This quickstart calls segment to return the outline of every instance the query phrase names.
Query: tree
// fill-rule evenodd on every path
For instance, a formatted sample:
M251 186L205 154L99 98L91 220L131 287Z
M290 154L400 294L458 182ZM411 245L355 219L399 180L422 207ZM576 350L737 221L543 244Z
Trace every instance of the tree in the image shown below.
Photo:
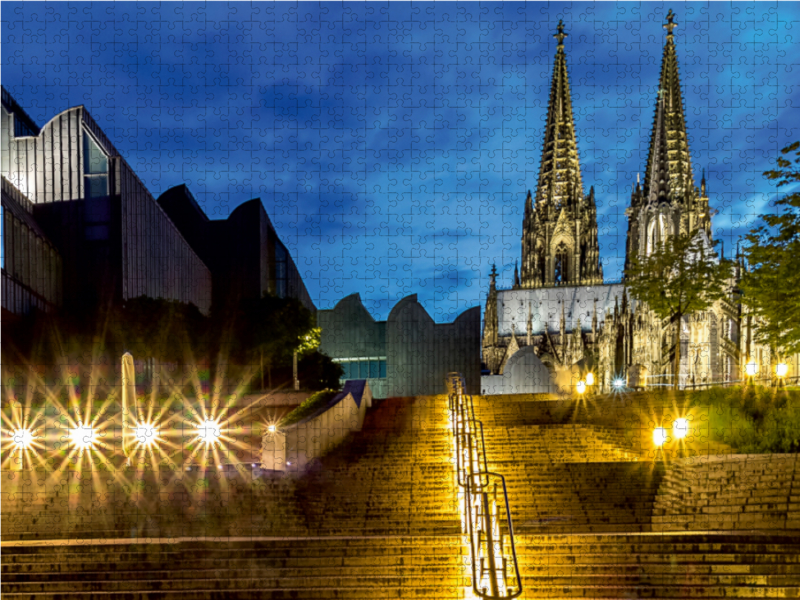
M340 389L340 380L343 374L343 368L337 363L333 362L329 356L317 351L312 351L303 356L299 363L299 371L305 388L311 390Z
M670 236L656 247L652 254L643 258L635 258L625 273L627 286L632 296L643 302L662 319L668 318L675 327L675 346L673 372L675 376L674 385L677 390L680 359L680 325L682 317L690 313L706 310L711 304L726 294L732 267L728 261L719 261L712 252L708 252L704 237L696 233Z
M266 293L260 300L245 301L241 304L234 330L244 352L244 358L249 361L258 361L261 373L261 384L263 389L265 366L269 385L272 386L271 368L291 358L295 352L301 352L315 347L314 341L319 339L319 333L315 331L314 315L295 298L282 298Z
M142 296L126 301L121 305L114 308L108 325L117 348L131 352L135 358L145 359L152 369L154 360L163 363L194 364L203 352L203 336L207 327L207 320L195 305L182 303L177 301Z
M800 288L800 192L796 191L774 202L777 213L762 215L763 224L751 230L745 238L747 243L743 251L750 267L742 275L741 287L743 292L742 302L749 307L759 323L755 338L782 353L791 354L800 352L800 300L797 293ZM781 155L777 160L778 169L763 173L768 180L777 180L777 188L789 185L797 185L800 181L800 140L781 150ZM795 158L791 160L790 154L795 152Z

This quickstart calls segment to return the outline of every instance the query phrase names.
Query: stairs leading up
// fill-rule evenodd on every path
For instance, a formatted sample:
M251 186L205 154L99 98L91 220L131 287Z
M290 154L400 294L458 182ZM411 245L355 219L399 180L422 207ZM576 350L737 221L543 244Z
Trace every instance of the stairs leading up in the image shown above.
M615 599L648 598L800 598L800 539L790 535L749 536L717 534L635 534L539 536L523 534L517 537L517 550L526 591L522 598L604 598Z
M278 599L297 598L320 599L381 599L385 598L458 599L466 597L461 565L465 559L458 537L388 537L266 539L231 541L188 540L173 544L168 540L152 543L141 543L100 541L91 545L4 547L2 553L2 594L4 598L94 598L98 596L123 599L160 598L215 599Z
M24 497L9 497L11 512L3 505L2 592L4 598L86 598L90 597L137 598L249 598L368 599L389 598L458 599L466 597L469 549L462 544L446 396L380 401L368 415L363 429L300 475L263 474L248 485L235 483L237 475L213 478L210 487L188 486L185 508L168 537L151 541L131 537L160 536L169 524L159 521L159 510L147 510L145 501L171 503L154 480L130 507L135 509L126 515L118 510L101 519L102 512L92 511L92 496L72 496L79 515L70 516L69 504L24 507ZM9 540L32 537L34 532L49 542L4 543ZM177 535L205 535L211 538L175 541ZM59 529L59 519L66 519L70 526ZM259 494L243 495L256 488Z

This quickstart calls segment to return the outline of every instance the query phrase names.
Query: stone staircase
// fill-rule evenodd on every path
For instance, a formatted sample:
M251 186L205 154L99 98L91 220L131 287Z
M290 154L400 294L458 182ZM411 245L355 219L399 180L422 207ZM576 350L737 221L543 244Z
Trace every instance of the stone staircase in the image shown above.
M800 536L800 462L795 454L777 455L735 455L698 457L675 461L669 465L658 495L653 516L653 529L667 531L732 530L794 530Z
M45 527L34 526L40 540L8 542L12 538L32 537L27 529L38 508L20 512L18 504L3 522L2 593L4 598L86 598L98 595L116 598L310 598L391 598L456 599L466 597L469 549L462 542L454 475L446 396L383 401L369 413L363 429L299 477L261 475L263 494L240 503L226 516L225 503L232 479L219 479L219 506L207 508L214 521L213 538L179 537L132 538L125 528L137 519L121 522L119 527L103 528L87 513L80 536L85 539L47 539ZM185 527L184 535L203 535L202 527ZM165 530L153 527L153 531L137 530L137 535L157 535ZM6 538L6 522L15 534ZM52 524L60 511L54 506Z
M681 509L677 499L687 482L682 463L690 464L699 457L676 462L662 459L648 447L648 427L659 407L646 397L647 406L639 406L629 398L597 398L580 403L564 400L474 396L475 416L483 421L489 470L505 475L515 534L516 548L525 591L521 598L800 598L800 538L785 530L745 536L729 532L665 533L654 512ZM768 475L763 463L753 468L786 492L786 476ZM730 491L725 502L737 503L744 494ZM669 497L664 494L669 477L675 482Z
M47 496L3 472L2 541L2 594L4 598L245 599L354 599L402 598L440 600L471 598L469 548L461 535L446 396L380 401L368 414L363 428L299 476L252 473L250 482L240 473L223 471L216 477L186 479L144 480L125 502L118 500L111 511L91 490L91 476L61 487L64 503L36 504ZM692 480L688 461L656 461L624 432L637 407L619 401L616 416L627 421L617 427L611 418L595 421L565 400L474 397L476 416L483 421L489 469L506 477L524 589L521 598L800 598L800 535L783 529L757 533L663 531L653 515L659 511L687 512L679 500ZM775 490L786 490L789 480L774 473L777 466L752 461L731 479L729 470L714 466L709 473L728 472L713 501L736 505L756 496L740 493L741 481L773 481ZM789 488L787 504L797 501L795 487Z
M680 534L574 535L539 536L522 534L516 539L525 588L522 598L596 598L619 599L644 598L800 598L800 540L792 535L749 536L717 534L695 535Z

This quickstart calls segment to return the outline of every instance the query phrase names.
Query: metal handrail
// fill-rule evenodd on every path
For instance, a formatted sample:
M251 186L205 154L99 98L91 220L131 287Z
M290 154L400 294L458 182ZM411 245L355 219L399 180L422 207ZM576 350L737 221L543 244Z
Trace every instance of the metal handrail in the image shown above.
M456 472L458 484L463 490L465 524L463 524L470 541L473 593L488 600L512 599L522 594L522 583L516 553L510 507L505 479L502 475L488 471L483 424L475 416L472 396L465 393L465 380L459 373L449 373L448 378L448 405L450 413L456 450ZM502 489L508 531L507 537L510 541L510 558L503 540L498 511L498 489L497 478L499 478ZM509 558L513 562L514 574L509 578ZM480 585L488 576L488 585Z

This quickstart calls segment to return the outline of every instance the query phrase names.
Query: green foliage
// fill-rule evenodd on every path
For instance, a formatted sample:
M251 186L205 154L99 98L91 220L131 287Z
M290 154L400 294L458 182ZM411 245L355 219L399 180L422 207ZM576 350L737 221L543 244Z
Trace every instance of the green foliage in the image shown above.
M691 406L708 415L710 434L712 440L729 444L739 452L756 454L761 453L800 453L800 391L758 386L745 386L728 388L714 388L693 392L691 396Z
M672 235L658 245L652 254L642 259L634 256L631 266L625 273L627 286L633 296L644 302L661 318L670 318L674 321L690 312L705 310L715 301L724 296L731 273L730 262L717 260L713 253L707 252L702 238L694 233L686 235Z
M679 327L680 319L689 312L703 311L727 293L729 280L731 276L731 264L726 260L719 261L713 253L708 251L702 237L694 232L690 234L674 235L661 242L649 256L642 258L634 257L630 267L625 273L627 286L633 296L644 303L662 319L668 318L674 323L675 347L673 359L673 373L677 373L680 360ZM674 384L677 389L679 383L676 376Z
M286 427L298 422L312 414L320 408L328 403L339 392L331 389L326 389L313 394L283 418L279 424L279 427Z
M757 340L788 354L800 352L800 301L796 290L800 289L800 192L794 192L774 202L777 213L762 216L763 224L753 229L746 237L745 255L751 268L743 274L741 285L743 292L742 300L760 320L755 333ZM800 164L800 142L795 142L781 151L782 156L777 159L778 169L765 172L765 178L778 181L777 188L800 183L800 170L796 165ZM794 152L794 161L784 157Z

